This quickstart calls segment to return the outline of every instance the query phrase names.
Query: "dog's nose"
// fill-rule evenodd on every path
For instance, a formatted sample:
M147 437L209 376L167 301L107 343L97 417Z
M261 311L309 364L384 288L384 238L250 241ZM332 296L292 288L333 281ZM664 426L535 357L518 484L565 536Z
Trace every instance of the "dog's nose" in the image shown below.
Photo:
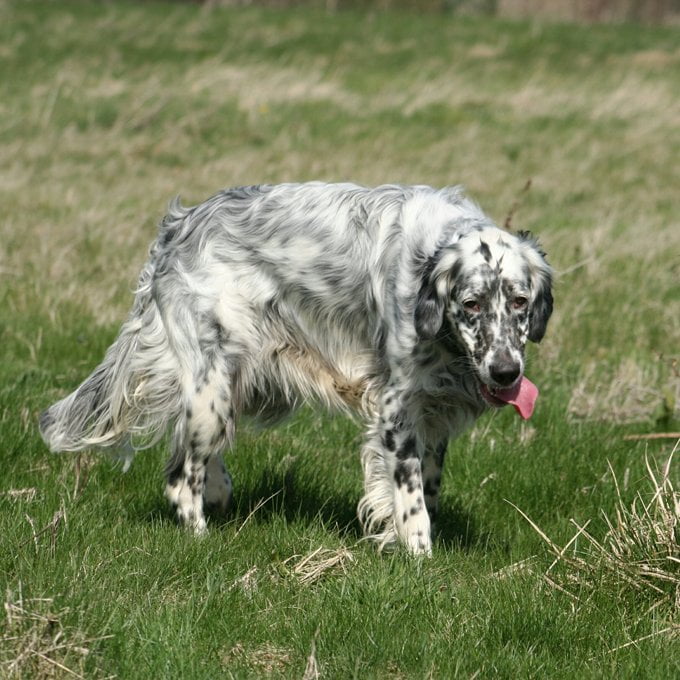
M490 375L493 381L502 386L506 387L512 385L519 376L520 374L521 367L519 363L512 360L500 360L491 365L489 369Z

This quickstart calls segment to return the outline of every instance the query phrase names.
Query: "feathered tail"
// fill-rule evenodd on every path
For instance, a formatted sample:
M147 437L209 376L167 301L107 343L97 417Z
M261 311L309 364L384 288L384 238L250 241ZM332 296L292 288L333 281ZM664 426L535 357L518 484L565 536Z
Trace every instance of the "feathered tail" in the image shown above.
M39 424L42 437L52 451L75 451L90 447L126 447L141 448L152 444L162 436L170 420L178 413L180 397L177 363L169 345L167 335L159 309L151 294L151 288L158 245L154 244L147 264L141 274L132 312L112 346L108 350L103 361L85 381L71 394L53 405L41 414Z

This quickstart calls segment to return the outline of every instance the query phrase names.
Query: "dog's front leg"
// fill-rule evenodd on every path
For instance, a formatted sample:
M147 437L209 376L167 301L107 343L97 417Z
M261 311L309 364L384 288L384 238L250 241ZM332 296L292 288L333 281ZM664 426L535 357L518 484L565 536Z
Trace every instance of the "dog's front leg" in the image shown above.
M418 438L414 433L406 431L397 446L395 453L396 458L394 472L394 518L398 537L413 554L431 554L431 534L430 519L426 507L423 489L422 468L423 447Z
M422 463L424 448L408 404L404 403L398 390L387 389L381 401L380 409L369 429L362 453L365 493L358 506L359 518L368 537L377 541L380 548L393 547L396 542L403 543L413 554L431 554L430 522L424 497Z
M400 403L399 396L392 399L386 399L383 405L383 417L382 444L386 461L392 464L387 466L393 470L393 520L398 539L414 554L431 554L431 542L430 521L425 502L423 487L422 462L425 448L421 438L418 434L409 408Z

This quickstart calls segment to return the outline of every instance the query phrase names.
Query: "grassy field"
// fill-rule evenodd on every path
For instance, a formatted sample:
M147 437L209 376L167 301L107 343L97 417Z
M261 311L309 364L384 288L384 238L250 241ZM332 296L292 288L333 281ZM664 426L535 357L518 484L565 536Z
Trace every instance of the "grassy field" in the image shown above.
M627 441L626 434L679 431L680 227L677 196L680 185L680 54L677 28L585 27L392 13L374 14L217 10L170 3L0 3L0 443L0 587L5 605L0 617L0 677L238 678L677 677L680 672L680 593L676 583L633 573L654 548L621 552L622 569L611 568L616 545L607 518L626 535L634 523L626 508L642 515L643 539L661 535L661 568L678 578L678 508L668 505L664 516L639 510L654 490L645 459L666 491L653 502L678 500L668 485L678 482L677 462L661 477L675 439ZM228 185L310 179L446 184L461 183L500 224L514 207L513 225L537 232L558 272L555 313L545 343L531 351L528 374L542 391L536 414L524 425L508 409L491 417L450 447L434 558L420 562L402 554L380 555L361 541L354 510L361 492L358 424L309 411L262 435L243 429L228 462L235 479L235 507L225 521L213 520L209 537L199 541L177 528L163 497L162 446L141 454L126 475L104 456L48 454L37 433L37 412L77 385L99 361L131 304L131 290L168 200L178 193L191 204ZM537 527L565 553L558 563Z

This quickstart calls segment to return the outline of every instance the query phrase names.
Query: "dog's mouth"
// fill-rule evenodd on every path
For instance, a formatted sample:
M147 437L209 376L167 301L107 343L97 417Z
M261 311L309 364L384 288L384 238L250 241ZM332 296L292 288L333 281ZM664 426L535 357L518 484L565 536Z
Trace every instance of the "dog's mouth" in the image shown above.
M479 387L480 393L486 402L493 407L499 408L508 404L512 405L522 418L526 420L530 418L534 410L535 404L538 394L538 388L529 380L523 376L516 384L509 388L494 388L480 382Z

